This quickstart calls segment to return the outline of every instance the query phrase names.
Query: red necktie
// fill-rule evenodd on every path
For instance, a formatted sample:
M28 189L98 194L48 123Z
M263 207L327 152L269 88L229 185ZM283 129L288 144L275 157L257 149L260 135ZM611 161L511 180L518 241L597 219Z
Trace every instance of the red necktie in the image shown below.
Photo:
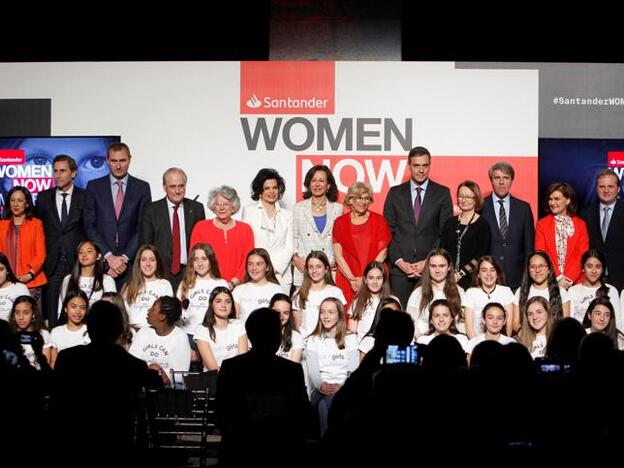
M118 184L118 189L115 201L114 206L116 217L118 219L119 219L124 199L123 185L123 181L116 181L117 186Z
M172 238L172 249L171 266L170 270L173 275L177 275L180 271L180 257L181 253L180 240L180 228L178 212L179 205L175 205L173 208L174 210L173 215Z

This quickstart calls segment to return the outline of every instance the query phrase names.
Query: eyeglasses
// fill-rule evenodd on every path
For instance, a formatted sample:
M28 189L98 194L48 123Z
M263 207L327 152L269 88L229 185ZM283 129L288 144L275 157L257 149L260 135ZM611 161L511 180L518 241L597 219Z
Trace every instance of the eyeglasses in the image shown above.
M536 265L531 265L529 266L529 270L534 271L539 271L545 269L546 269L549 267L545 264L540 264Z
M458 195L457 199L467 200L471 200L475 199L475 196L465 195Z
M230 207L233 205L229 202L217 202L213 205L217 208L219 208L226 207L224 208Z
M364 203L371 203L372 201L370 197L366 196L358 196L360 197L356 197L356 201L357 200Z

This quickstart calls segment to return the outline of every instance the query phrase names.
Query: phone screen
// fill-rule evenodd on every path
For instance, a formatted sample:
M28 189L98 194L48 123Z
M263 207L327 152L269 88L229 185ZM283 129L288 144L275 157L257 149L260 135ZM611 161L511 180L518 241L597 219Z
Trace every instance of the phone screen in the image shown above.
M418 364L419 360L418 349L416 345L413 344L406 347L401 347L397 345L388 345L386 349L385 362L387 364L407 363L412 364Z

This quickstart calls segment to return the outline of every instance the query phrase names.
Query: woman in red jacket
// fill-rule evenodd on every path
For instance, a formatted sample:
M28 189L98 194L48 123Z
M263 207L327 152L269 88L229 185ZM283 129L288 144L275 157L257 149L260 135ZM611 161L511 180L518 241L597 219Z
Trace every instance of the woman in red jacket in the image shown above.
M8 206L5 206L4 219L0 221L0 251L5 253L18 280L23 283L29 288L31 296L35 299L40 307L41 286L48 282L43 271L43 267L46 255L44 232L42 222L32 216L33 210L33 204L31 194L25 187L15 186L8 193L5 199Z
M548 187L545 207L550 214L539 220L536 225L535 249L546 251L553 265L555 275L560 286L567 290L571 285L577 283L581 279L582 273L580 268L582 255L589 247L589 238L585 222L577 216L577 204L575 192L568 183L553 183Z

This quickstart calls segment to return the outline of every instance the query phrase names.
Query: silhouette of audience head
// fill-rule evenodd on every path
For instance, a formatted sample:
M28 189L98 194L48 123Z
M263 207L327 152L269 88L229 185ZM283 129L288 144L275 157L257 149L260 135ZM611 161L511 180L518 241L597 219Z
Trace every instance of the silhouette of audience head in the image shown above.
M381 346L385 347L389 344L403 346L407 346L412 342L414 334L414 324L412 318L408 313L401 311L397 311L390 308L385 308L380 311L379 320L376 326L374 335L375 339L375 346Z
M497 373L504 367L502 356L504 346L497 341L491 340L486 340L476 345L471 355L470 366L472 368L476 368L489 373Z
M116 343L124 330L123 320L120 309L110 301L98 300L91 308L86 320L87 330L92 343L98 344L101 343Z
M612 340L605 333L590 333L581 339L579 350L579 367L582 372L599 373L613 372L613 368L616 356L616 349Z
M431 340L424 355L423 363L423 367L436 371L450 371L456 369L462 368L466 366L466 354L458 340L451 335L441 334Z
M578 363L578 356L579 346L582 339L586 334L585 329L575 318L567 317L555 323L547 342L546 351L546 358L566 363Z
M512 342L503 346L502 351L502 358L504 371L507 377L523 379L532 377L536 375L536 370L534 362L528 349L523 345L517 342Z
M245 326L247 336L252 345L252 351L261 352L271 354L275 354L279 348L281 341L281 320L278 312L270 308L267 307L254 310L247 319Z

